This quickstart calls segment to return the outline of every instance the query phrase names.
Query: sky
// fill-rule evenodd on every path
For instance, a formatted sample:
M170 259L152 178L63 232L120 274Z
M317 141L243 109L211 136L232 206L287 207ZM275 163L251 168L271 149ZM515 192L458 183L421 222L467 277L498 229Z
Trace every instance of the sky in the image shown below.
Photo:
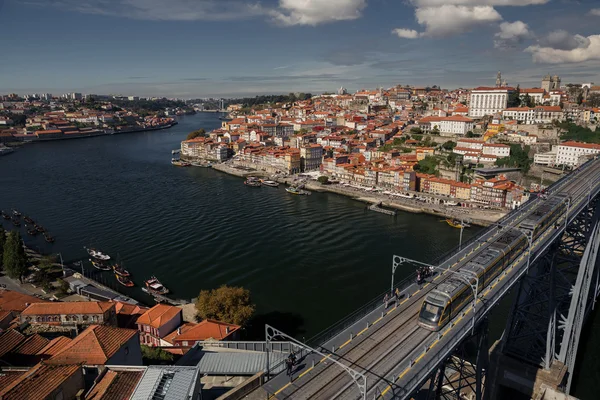
M0 0L0 93L71 92L188 98L251 96L268 93L309 92L315 94L344 87L352 92L359 89L401 85L438 86L449 89L494 85L497 71L513 86L540 87L543 75L558 74L564 83L600 82L600 0Z

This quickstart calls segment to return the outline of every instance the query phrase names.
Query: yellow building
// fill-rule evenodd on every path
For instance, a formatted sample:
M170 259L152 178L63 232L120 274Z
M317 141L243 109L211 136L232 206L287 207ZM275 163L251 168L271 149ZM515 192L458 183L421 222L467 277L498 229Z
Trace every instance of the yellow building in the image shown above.
M435 149L431 147L418 147L416 150L417 161L420 161L424 159L428 156L433 156L435 152Z

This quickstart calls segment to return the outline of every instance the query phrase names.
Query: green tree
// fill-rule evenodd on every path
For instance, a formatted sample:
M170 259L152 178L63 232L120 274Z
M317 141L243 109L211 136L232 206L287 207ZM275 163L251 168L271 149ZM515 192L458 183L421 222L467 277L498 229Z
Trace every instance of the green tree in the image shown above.
M465 136L467 138L472 138L477 136L472 132L472 131L468 131Z
M323 185L327 184L329 180L330 179L326 176L321 176L319 177L318 178L318 182L319 182Z
M520 168L526 174L529 170L533 161L529 156L530 146L523 147L519 144L510 144L511 149L510 156L502 158L496 160L496 165L503 167L509 167Z
M20 234L16 231L9 232L9 234L4 245L3 260L4 269L10 278L21 280L27 269L27 259Z
M424 159L418 162L417 166L415 166L417 170L426 174L435 174L438 165L438 161L435 157L431 156L426 156Z
M145 345L141 345L141 351L143 360L145 365L167 364L173 361L173 354L166 351L161 348L154 347L150 347Z
M507 107L518 107L521 105L520 92L520 86L518 85L515 91L510 94L508 98L507 105Z
M414 127L410 129L410 133L412 134L416 134L418 135L423 133L421 128L419 127Z
M204 129L198 129L200 130L196 130L188 134L186 140L190 140L200 136L205 136L206 132Z
M435 135L439 135L440 133L440 131L437 125L431 130L431 134Z
M6 241L6 233L3 227L0 224L0 270L2 270L3 264L3 259L4 249Z
M252 316L255 310L255 306L251 302L250 294L249 290L239 287L231 287L224 285L217 289L201 291L196 303L197 315L199 319L214 319L223 322L244 325Z
M527 107L531 108L535 106L535 102L527 92L522 100L522 105L524 105Z
M454 149L456 147L457 143L452 141L446 141L443 145L442 143L442 148L449 151Z

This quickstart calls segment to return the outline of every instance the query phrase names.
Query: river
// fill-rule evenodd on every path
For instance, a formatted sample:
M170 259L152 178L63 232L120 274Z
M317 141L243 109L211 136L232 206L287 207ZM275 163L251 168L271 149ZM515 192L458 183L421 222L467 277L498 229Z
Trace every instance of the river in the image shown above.
M137 298L142 296L139 286L151 275L155 275L179 298L191 299L204 289L212 289L224 284L243 286L250 290L261 322L267 321L298 337L310 337L359 307L389 287L392 255L397 254L427 262L458 244L459 232L433 216L400 212L396 218L365 210L365 204L335 194L315 193L311 196L291 196L282 188L251 188L243 185L241 179L206 168L177 168L170 165L171 150L176 149L188 133L199 128L210 130L221 126L216 114L201 113L179 118L179 125L167 130L32 144L19 148L11 155L0 157L0 209L17 208L47 228L57 238L53 245L29 237L20 229L28 244L48 253L61 253L65 260L87 259L84 247L92 245L122 260L138 287L125 292ZM400 280L415 270L405 267L395 273ZM479 230L475 227L464 231L465 241ZM114 282L114 278L107 273L106 280ZM13 228L3 221L5 228Z

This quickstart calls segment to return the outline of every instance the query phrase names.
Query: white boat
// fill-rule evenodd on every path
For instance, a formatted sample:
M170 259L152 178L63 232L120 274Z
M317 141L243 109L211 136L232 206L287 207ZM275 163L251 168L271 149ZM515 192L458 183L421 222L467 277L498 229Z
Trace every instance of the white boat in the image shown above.
M277 187L279 186L279 183L275 181L268 180L264 180L263 179L262 184L266 186Z
M401 193L397 195L400 197L411 199L415 196L411 194L403 194Z
M90 248L86 248L87 251L90 256L98 260L105 261L107 261L111 259L111 257L110 256L95 249Z
M458 206L459 204L459 203L452 201L445 201L445 204L449 206Z

